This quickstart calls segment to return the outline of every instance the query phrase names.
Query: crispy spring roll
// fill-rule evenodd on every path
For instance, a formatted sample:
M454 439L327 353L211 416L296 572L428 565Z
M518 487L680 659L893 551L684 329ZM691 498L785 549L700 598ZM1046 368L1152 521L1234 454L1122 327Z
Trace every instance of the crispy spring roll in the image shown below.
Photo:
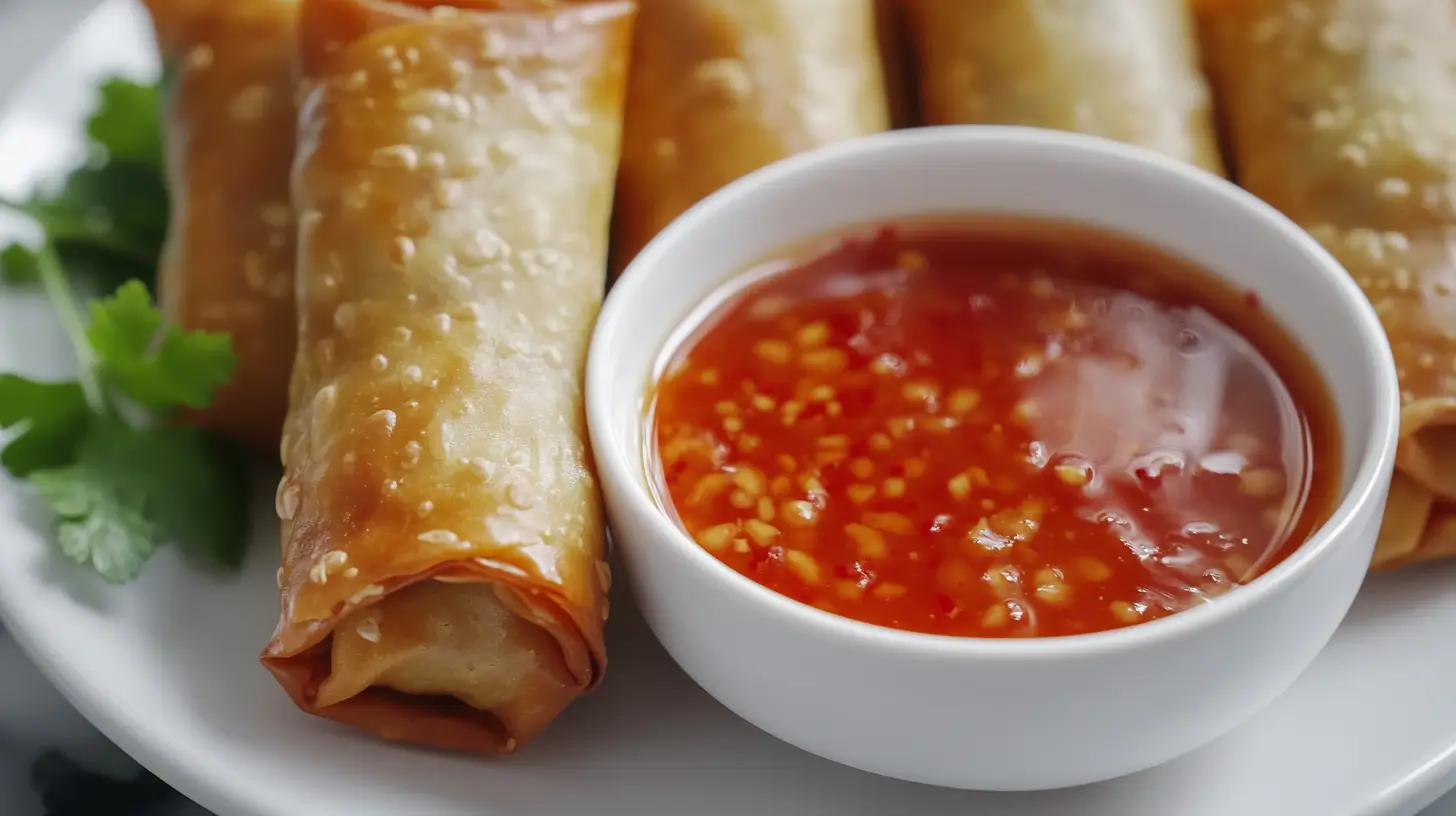
M613 267L619 272L657 232L699 200L741 176L787 156L838 141L889 129L890 115L876 29L876 0L640 0L619 181Z
M1080 132L1144 146L1219 174L1223 173L1207 85L1199 69L1194 25L1184 0L907 0L918 50L922 119L928 124L988 124L1028 126Z
M1342 262L1373 303L1390 338L1401 382L1402 425L1397 477L1374 565L1378 568L1456 554L1450 519L1456 512L1456 83L1450 69L1456 62L1456 5L1446 0L1302 0L1206 0L1199 16L1208 62L1226 118L1240 182L1306 228Z
M231 381L218 390L210 407L191 417L271 456L277 445L287 405L289 371L295 350L296 321L293 288L295 226L288 195L296 126L295 85L297 1L290 0L147 0L169 78L164 121L168 183L172 201L171 222L159 272L160 297L166 315L184 328L229 333L239 362Z
M919 121L919 105L913 44L902 0L876 0L876 26L892 128L914 127Z
M262 659L301 708L389 738L460 750L507 753L526 742L603 675L608 582L604 520L587 445L582 378L589 335L603 296L609 223L634 6L624 0L573 3L558 10L507 11L541 4L472 2L470 10L386 0L305 0L300 32L305 75L294 192L299 221L300 340L284 437L285 471L276 499L283 525L280 624Z

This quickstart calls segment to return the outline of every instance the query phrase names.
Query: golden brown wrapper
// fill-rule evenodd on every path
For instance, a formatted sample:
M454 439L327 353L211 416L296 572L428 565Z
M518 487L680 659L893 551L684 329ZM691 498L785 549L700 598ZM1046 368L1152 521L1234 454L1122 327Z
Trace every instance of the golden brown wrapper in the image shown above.
M704 197L747 173L799 152L890 128L890 115L876 27L876 0L641 0L634 45L618 190L613 269L619 272L667 224Z
M603 296L610 207L619 146L633 3L611 0L529 12L541 3L473 2L470 10L385 0L305 0L301 29L305 78L294 194L300 225L300 333L277 504L283 523L282 618L262 658L301 708L387 737L455 749L510 752L534 736L570 701L599 682L607 661L602 632L608 609L605 525L587 444L582 380L589 335Z
M1379 569L1391 569L1441 556L1435 554L1445 551L1443 544L1428 548L1423 545L1435 502L1435 494L1398 470L1393 476L1375 552L1372 556L1372 567Z
M906 128L918 125L920 120L915 54L907 15L903 0L876 0L876 28L892 128Z
M188 418L217 429L270 456L275 452L286 409L290 366L295 350L296 321L293 291L295 227L288 193L296 127L295 86L297 0L146 0L170 77L164 113L167 179L172 204L171 221L159 272L159 290L164 314L185 329L229 333L239 362L230 382L218 389L210 406Z
M1449 517L1456 511L1456 350L1456 82L1456 3L1419 0L1302 0L1204 0L1199 15L1206 54L1227 123L1239 182L1309 230L1348 270L1373 303L1391 341L1401 385L1402 423L1397 479L1373 564L1378 569L1456 553Z
M1190 9L1180 0L906 0L918 49L921 114L925 124L990 124L1027 126L1080 132L1143 146L1220 174L1224 173L1212 117L1210 94L1199 68L1196 37Z

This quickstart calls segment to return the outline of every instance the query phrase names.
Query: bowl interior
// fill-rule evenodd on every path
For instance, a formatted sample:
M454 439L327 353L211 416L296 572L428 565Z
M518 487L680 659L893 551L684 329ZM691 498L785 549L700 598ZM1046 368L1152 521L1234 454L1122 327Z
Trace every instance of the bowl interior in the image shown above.
M713 291L773 253L852 226L925 215L994 214L1069 220L1131 236L1185 257L1241 288L1253 290L1320 370L1333 398L1341 431L1342 501L1316 540L1341 523L1380 479L1395 431L1395 377L1385 336L1365 298L1339 265L1307 234L1257 199L1219 178L1145 151L1087 137L1018 128L948 127L896 132L828 148L766 168L718 192L681 217L639 255L611 294L597 330L588 373L588 397L603 478L630 478L650 502L643 458L644 413L665 344L680 339L682 323ZM1274 570L1290 569L1313 548L1308 545Z

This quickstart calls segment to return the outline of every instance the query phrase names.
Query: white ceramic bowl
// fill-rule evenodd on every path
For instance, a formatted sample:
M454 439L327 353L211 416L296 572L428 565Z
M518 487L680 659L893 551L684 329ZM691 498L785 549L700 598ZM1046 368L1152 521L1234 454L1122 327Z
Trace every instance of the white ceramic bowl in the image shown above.
M707 691L749 722L805 750L854 767L912 781L974 789L1017 790L1070 786L1125 775L1170 760L1229 731L1289 687L1327 641L1345 614L1366 572L1388 488L1399 420L1396 378L1385 336L1368 302L1339 265L1302 231L1269 207L1227 182L1143 150L1092 138L1015 128L957 127L908 130L854 141L778 163L724 188L677 220L641 253L609 296L593 340L587 375L588 422L617 544L626 560L630 583L650 626L677 662ZM1261 297L1321 368L1336 401L1344 453L1343 497L1329 522L1295 554L1256 581L1206 605L1127 629L1072 637L1022 640L969 639L900 632L835 616L788 599L733 571L696 545L652 501L643 460L644 409L664 344L700 300L750 265L791 245L846 227L930 213L998 213L1069 219L1132 235L1174 251Z

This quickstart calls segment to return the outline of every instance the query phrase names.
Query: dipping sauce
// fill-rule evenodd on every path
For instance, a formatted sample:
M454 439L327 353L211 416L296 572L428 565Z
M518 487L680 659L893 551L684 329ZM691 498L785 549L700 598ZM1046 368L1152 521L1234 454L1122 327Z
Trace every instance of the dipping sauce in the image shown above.
M793 599L854 619L903 630L977 637L1072 635L1135 624L1189 608L1264 573L1297 548L1331 513L1341 477L1336 418L1323 382L1304 354L1257 302L1183 260L1127 239L1063 223L979 220L898 225L838 241L825 250L768 265L713 312L675 353L657 387L652 415L653 463L681 524L702 547L738 572Z

